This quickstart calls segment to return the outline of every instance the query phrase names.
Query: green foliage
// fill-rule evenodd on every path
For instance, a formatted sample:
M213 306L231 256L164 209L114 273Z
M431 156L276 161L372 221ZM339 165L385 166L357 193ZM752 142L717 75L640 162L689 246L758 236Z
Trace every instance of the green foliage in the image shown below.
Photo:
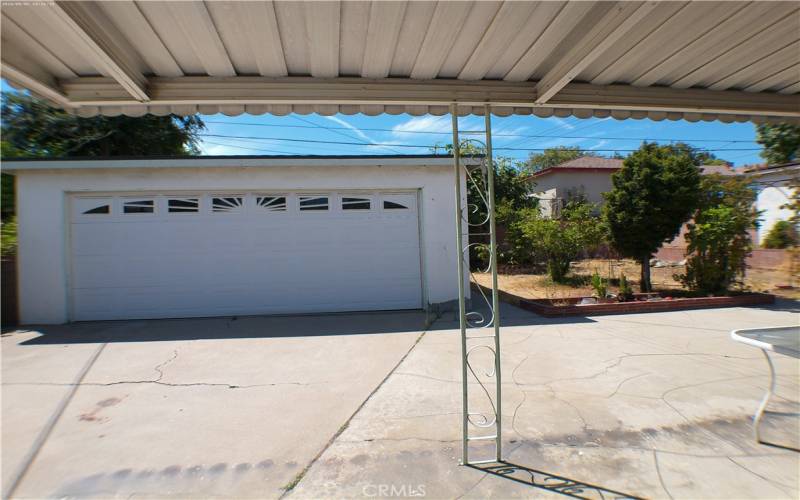
M788 221L781 220L776 222L770 230L765 239L763 245L765 248L776 249L784 249L798 245L798 236L797 231L793 224Z
M549 168L574 159L585 156L597 156L595 154L577 147L567 147L561 146L559 147L546 149L541 153L531 153L528 159L524 164L523 169L529 173L533 173L544 169Z
M629 284L625 275L621 274L619 281L619 286L618 297L620 301L627 301L633 299L633 291Z
M60 157L71 156L169 155L198 154L198 135L205 127L200 117L155 116L150 114L139 117L122 116L81 118L51 107L44 102L29 95L18 93L4 93L0 110L2 114L3 157L34 156Z
M538 209L523 210L514 225L514 232L521 237L515 244L523 247L531 255L533 260L546 263L548 273L553 282L563 282L569 270L570 262L579 256L581 252L590 250L602 243L605 232L600 220L592 215L593 205L572 201L564 208L560 219L543 218Z
M603 217L608 227L610 244L623 256L638 259L642 264L642 292L651 291L649 268L649 260L662 244L678 234L683 223L687 221L697 206L700 192L700 175L697 166L707 159L707 155L699 154L686 144L660 145L653 143L645 143L624 160L622 168L612 175L613 190L604 195L606 202L603 208Z
M608 291L608 284L599 274L595 269L591 281L591 285L594 291L597 298L602 299L607 297Z
M505 157L496 157L493 162L494 168L495 209L496 225L501 228L510 228L518 219L521 211L537 208L539 200L530 196L534 185L520 169L520 163ZM487 220L487 212L486 205L481 197L481 192L485 192L483 177L479 172L473 170L472 175L475 182L469 181L467 185L467 202L470 207L468 218L470 224L479 224ZM515 248L507 233L507 238L498 241L498 263L519 263L516 259L525 254L519 249ZM484 267L488 264L489 258L487 249L480 246L471 247L470 262L473 267ZM485 155L485 148L464 140L460 145L460 151L463 156ZM488 226L471 226L472 232L488 232ZM437 146L452 155L452 144Z
M781 124L761 124L757 126L757 142L762 145L764 149L760 154L768 164L780 164L789 162L800 157L800 126L783 123Z
M686 236L688 244L687 251L690 256L687 260L686 273L677 277L687 288L704 293L719 294L729 291L733 285L741 285L746 269L746 259L752 248L750 230L756 228L759 214L753 207L757 193L750 189L747 179L727 177L715 175L704 177L702 181L702 195L699 206Z
M2 173L0 176L2 183L2 190L0 193L0 200L1 208L0 213L3 220L15 213L15 190L14 177L9 174Z
M17 244L17 223L15 217L10 217L1 223L0 224L0 255L7 256L16 254Z

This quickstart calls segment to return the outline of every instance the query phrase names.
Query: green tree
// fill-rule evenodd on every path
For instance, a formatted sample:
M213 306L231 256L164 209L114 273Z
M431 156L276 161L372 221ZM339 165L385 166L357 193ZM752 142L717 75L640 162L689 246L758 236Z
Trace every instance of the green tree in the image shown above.
M762 145L763 149L760 155L769 164L780 164L789 162L800 157L800 126L783 123L781 124L761 124L757 126L757 142Z
M686 273L678 277L684 285L694 290L714 294L727 292L733 284L741 284L746 270L746 259L752 248L750 230L756 228L759 214L754 205L756 194L749 186L749 180L740 178L715 175L703 177L701 184L702 196L696 213L686 236L689 256L687 260Z
M524 165L524 170L530 173L533 173L548 168L585 156L598 156L591 152L583 150L577 147L569 147L561 146L559 147L546 149L541 153L531 153Z
M51 107L44 102L29 95L18 93L4 93L0 110L2 117L3 157L20 156L68 157L81 156L111 156L134 155L138 156L198 154L198 133L206 127L199 117L155 116L150 114L139 117L126 116L81 118Z
M569 201L561 213L561 217L557 219L542 217L538 209L528 209L521 211L519 220L515 222L516 229L523 235L525 246L535 259L546 263L548 274L554 282L562 282L569 271L570 263L584 251L589 251L602 243L605 232L603 225L598 218L592 215L595 207L590 204L578 201Z
M779 220L773 226L765 238L763 246L766 248L775 249L785 249L794 246L798 244L798 235L793 223L791 221Z
M496 223L501 232L508 227L518 218L518 211L538 207L538 199L530 196L532 190L535 185L521 169L521 164L508 157L495 157L493 163L494 168L495 210ZM487 209L480 192L485 192L484 175L476 171L471 171L472 179L467 184L468 219L472 233L479 232L484 234L489 228L477 226L487 220ZM488 262L488 252L482 247L471 247L470 262L473 267L484 267ZM498 239L498 262L505 263L512 261L512 248L508 238ZM461 156L483 156L486 152L484 147L468 141L461 141L460 150ZM443 149L452 155L452 144L437 145L436 149ZM487 237L473 237L469 240L488 242Z
M700 193L700 175L697 166L702 163L701 155L686 145L660 145L653 143L644 143L640 148L625 159L622 168L612 175L612 191L604 195L606 202L603 208L603 216L608 228L610 244L622 255L638 260L641 264L641 291L646 292L652 291L649 260L661 245L677 235L683 223L687 221L697 207Z

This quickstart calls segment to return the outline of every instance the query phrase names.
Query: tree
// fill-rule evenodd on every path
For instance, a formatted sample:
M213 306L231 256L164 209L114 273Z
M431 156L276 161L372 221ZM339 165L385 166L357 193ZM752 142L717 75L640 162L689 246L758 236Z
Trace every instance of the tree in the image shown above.
M638 260L641 264L641 276L640 287L643 292L651 291L649 260L664 242L672 239L677 235L683 223L687 221L697 207L700 193L700 176L698 166L702 161L701 156L691 148L683 144L671 145L660 145L653 143L644 143L640 148L625 159L622 168L612 175L612 191L604 195L606 203L603 208L603 216L609 231L609 242L621 255Z
M45 102L23 93L4 93L0 110L2 117L3 157L27 156L66 157L70 156L173 155L198 154L198 135L205 127L200 117L155 116L150 114L139 117L118 116L82 118L48 106Z
M508 157L495 157L493 162L494 170L495 214L497 226L501 228L508 228L516 219L518 211L538 207L538 200L530 195L534 184L521 169L521 164ZM474 180L467 183L468 220L472 228L487 220L487 208L480 193L485 191L484 178L476 171L471 173ZM460 146L460 152L463 157L485 155L486 148L464 140ZM488 262L488 252L480 247L471 247L470 263L476 267L485 266ZM508 240L498 239L498 262L507 262L512 258ZM452 155L452 144L437 145L437 149L443 149ZM489 227L482 227L476 232L487 232ZM489 242L484 236L480 241Z
M532 173L548 168L585 156L598 156L595 154L581 149L577 147L569 147L561 146L559 147L546 149L541 153L530 153L528 160L524 163L524 168L527 172Z
M523 236L527 249L537 260L545 261L549 277L556 282L562 282L569 272L570 262L579 256L584 250L590 250L602 243L605 231L598 218L592 215L595 206L581 201L569 201L561 213L561 217L557 219L543 217L537 209L522 211L520 219L515 224Z
M727 292L733 284L741 284L746 270L746 259L752 248L750 230L756 228L759 213L754 207L756 193L750 188L748 179L713 175L703 177L701 184L702 193L697 211L686 235L688 257L685 275L677 276L684 285L694 290L715 294Z
M794 226L791 222L784 220L778 220L773 226L765 238L763 246L770 249L785 249L794 246L798 244L798 235Z
M800 126L783 123L784 124L761 124L757 126L757 142L764 147L760 155L769 164L780 164L789 162L800 157Z

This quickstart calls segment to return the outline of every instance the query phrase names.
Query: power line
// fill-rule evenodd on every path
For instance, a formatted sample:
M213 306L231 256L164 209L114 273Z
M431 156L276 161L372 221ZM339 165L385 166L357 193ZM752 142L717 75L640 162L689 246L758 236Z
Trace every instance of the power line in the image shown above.
M650 141L703 142L740 143L757 143L753 140L674 138L630 137L577 136L573 135L548 135L543 133L537 134L493 133L493 137L547 138L560 139L587 139L610 140L639 141ZM272 124L237 122L206 121L206 123L225 125L247 126L306 129L319 128L331 131L352 130L345 127L322 126L306 120L310 125ZM423 131L417 130L409 131L381 128L363 128L359 127L358 130L363 131L388 132L407 134L440 135L450 136L453 132L429 131ZM476 135L486 133L481 130L466 130L459 133L466 135ZM564 126L545 129L545 132L562 128ZM340 134L352 139L356 138L345 134ZM587 125L595 125L601 122L595 122Z
M312 139L305 139L270 137L242 136L201 133L200 135L204 137L209 137L235 139L293 142L319 144L383 147L410 148L423 148L432 149L436 145L418 145L390 143L392 144L359 142L335 141L331 141ZM697 148L709 151L760 151L762 148ZM495 147L494 150L520 151L542 151L549 148L525 148ZM628 152L637 151L637 149L627 149L613 148L611 149L594 149L590 151L607 152L623 151Z

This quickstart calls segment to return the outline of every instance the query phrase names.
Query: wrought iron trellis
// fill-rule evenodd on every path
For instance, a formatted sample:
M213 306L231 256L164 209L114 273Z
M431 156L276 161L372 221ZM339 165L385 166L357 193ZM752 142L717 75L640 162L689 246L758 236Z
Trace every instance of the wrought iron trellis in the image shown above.
M467 465L496 462L502 459L502 406L499 321L499 301L497 287L497 261L494 186L494 169L491 134L491 108L488 104L484 106L485 128L485 156L477 167L462 165L459 138L457 104L451 104L455 185L458 287L459 297L458 309L461 341L462 377L462 464ZM474 246L484 248L490 257L486 271L492 275L491 300L482 287L478 287L478 292L489 311L488 317L477 311L466 311L465 257ZM477 213L479 206L462 203L462 171L467 183L472 183L480 199L475 201L484 205L486 209L486 217L482 220L470 223L469 212ZM495 456L491 459L469 460L469 445L475 441L494 441ZM479 390L478 397L485 397L491 410L470 411L470 387ZM481 372L472 365L475 353L482 351L491 353L492 365ZM488 380L494 380L494 397L487 386ZM488 229L487 233L479 231L470 233L469 227ZM469 236L482 238L482 241L472 242ZM480 434L470 434L471 429Z

